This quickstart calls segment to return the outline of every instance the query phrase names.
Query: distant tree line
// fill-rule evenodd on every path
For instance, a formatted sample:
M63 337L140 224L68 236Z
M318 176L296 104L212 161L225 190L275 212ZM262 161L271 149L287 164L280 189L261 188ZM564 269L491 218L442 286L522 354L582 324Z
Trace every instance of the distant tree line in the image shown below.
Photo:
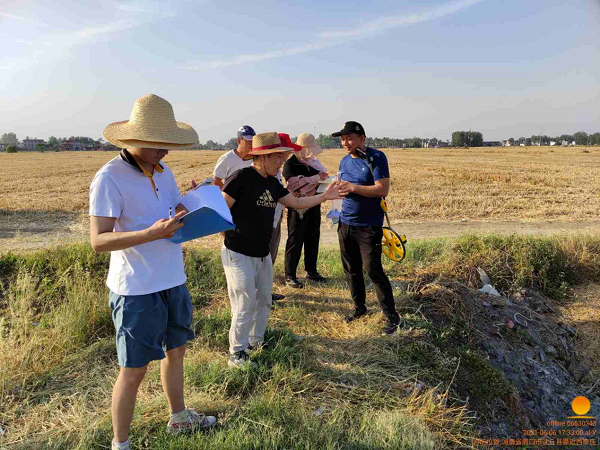
M546 145L550 145L551 142L555 142L560 145L564 142L566 142L570 145L573 141L577 145L600 145L600 132L591 134L582 131L571 134L565 134L553 137L545 135L533 135L529 138L523 137L516 139L512 137L507 140L512 145L520 145L522 144L527 146L534 145Z
M411 148L434 147L479 147L484 145L482 132L472 131L455 131L452 135L451 141L445 141L435 138L424 138L416 137L403 139L384 137L367 137L366 142L368 146L379 148ZM561 146L564 141L570 145L575 141L575 145L600 145L600 132L590 134L580 131L573 134L565 134L553 137L545 135L533 135L529 137L521 137L517 139L512 137L507 140L511 145L524 145L528 146L543 145L549 145L552 141ZM59 138L51 136L46 144L37 143L34 148L38 151L42 151L47 148L58 149L63 142L77 142L82 145L97 148L114 148L111 144L101 138L95 139L84 136L74 136ZM199 144L193 149L210 150L237 149L237 138L233 137L223 144L210 140L203 144ZM341 148L341 138L332 136L328 134L320 134L316 139L317 145L323 148ZM20 142L14 132L1 134L0 141L7 151L16 152ZM292 139L295 143L297 137ZM25 139L29 139L28 135Z

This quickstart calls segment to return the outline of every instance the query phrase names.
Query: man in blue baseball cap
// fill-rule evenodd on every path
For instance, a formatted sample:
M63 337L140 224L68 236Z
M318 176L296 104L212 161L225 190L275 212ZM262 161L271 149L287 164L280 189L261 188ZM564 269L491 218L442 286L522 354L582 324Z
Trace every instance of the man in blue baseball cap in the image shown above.
M222 189L224 180L234 172L240 169L251 165L253 161L243 161L243 157L252 150L252 137L256 134L253 128L247 125L243 125L237 132L237 149L234 149L224 154L219 158L213 171L214 183Z

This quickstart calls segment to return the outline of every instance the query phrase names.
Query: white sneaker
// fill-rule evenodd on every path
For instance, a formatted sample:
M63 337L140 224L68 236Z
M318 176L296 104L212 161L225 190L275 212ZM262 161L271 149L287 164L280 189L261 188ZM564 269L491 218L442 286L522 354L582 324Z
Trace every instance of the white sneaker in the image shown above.
M172 415L167 425L166 433L175 434L186 433L208 429L216 424L217 420L215 416L207 416L198 413L192 409L187 408L176 415Z
M228 363L228 367L239 368L243 368L250 367L254 364L250 360L249 354L246 350L242 350L237 352L230 356Z
M122 445L118 446L113 439L111 442L111 449L114 450L131 450L130 444L128 440L125 445Z

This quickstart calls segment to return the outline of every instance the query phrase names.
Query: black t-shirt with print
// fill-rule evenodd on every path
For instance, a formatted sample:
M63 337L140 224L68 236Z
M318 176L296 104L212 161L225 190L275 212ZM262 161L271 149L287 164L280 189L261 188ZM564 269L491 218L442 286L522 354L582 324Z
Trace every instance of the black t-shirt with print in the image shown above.
M223 187L223 191L236 200L231 210L232 217L236 228L225 232L225 246L235 252L254 257L266 257L269 253L269 246L273 225L275 209L279 199L289 194L288 190L283 187L276 177L272 176L264 177L251 166L237 171L227 178Z

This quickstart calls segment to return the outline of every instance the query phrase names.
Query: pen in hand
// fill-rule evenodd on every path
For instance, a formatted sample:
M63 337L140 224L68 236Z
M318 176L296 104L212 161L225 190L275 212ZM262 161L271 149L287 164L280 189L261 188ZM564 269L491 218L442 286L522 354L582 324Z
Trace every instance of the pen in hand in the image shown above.
M169 219L173 218L172 217L172 209L173 208L169 207Z

